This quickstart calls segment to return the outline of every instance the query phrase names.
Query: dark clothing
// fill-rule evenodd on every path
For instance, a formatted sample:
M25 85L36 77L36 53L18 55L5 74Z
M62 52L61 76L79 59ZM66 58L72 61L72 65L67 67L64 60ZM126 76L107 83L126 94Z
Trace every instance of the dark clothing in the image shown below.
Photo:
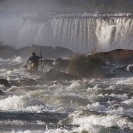
M29 58L29 62L30 60L32 64L33 62L37 67L38 65L38 60L42 58L42 57L37 56L35 55L36 56L32 56Z

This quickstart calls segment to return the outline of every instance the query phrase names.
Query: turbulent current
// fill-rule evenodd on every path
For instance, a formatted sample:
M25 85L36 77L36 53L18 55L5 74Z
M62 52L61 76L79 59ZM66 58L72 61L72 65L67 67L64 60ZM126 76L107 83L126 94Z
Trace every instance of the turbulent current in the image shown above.
M132 133L133 131L133 77L128 76L126 77L122 77L106 79L87 79L71 81L49 81L39 80L39 77L49 70L48 66L42 71L39 67L39 75L30 74L27 70L21 67L24 62L21 57L15 57L14 59L4 60L0 59L0 78L4 78L8 80L11 84L16 81L26 78L32 79L37 81L39 85L13 85L9 88L2 85L1 84L0 89L4 93L0 97L0 132L5 133L64 133Z

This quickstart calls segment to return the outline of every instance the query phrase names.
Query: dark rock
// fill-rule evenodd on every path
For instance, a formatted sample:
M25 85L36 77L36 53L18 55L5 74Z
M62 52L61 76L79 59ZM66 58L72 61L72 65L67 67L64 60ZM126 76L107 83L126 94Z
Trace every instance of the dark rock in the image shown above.
M15 81L10 81L12 85L17 86L29 86L38 85L38 82L32 79L28 79L26 78L21 80Z
M56 53L55 55L54 50L52 46L44 46L32 45L32 50L36 52L38 54L39 54L41 50L43 58L43 59L56 58Z
M115 78L116 76L116 74L105 74L105 77L103 78Z
M3 95L3 93L1 89L0 91L0 95Z
M51 69L50 71L49 71L39 79L51 81L54 80L82 80L82 78L69 74L62 72Z
M40 63L42 63L43 66L49 65L47 66L53 67L53 64L54 60L50 60L46 59L47 60L41 60Z
M100 58L104 59L105 62L109 65L114 64L118 65L122 65L133 64L133 50L120 49L117 49L107 52L96 53L95 55L99 56Z
M129 98L132 98L133 96L133 92L130 92L128 95Z
M57 56L60 57L70 57L74 55L74 52L70 50L67 48L60 47L56 46L54 50Z
M0 84L5 86L6 87L11 87L11 86L7 80L5 79L0 79Z
M107 52L96 53L96 55L98 55L100 57L110 59L117 60L121 60L126 59L132 56L133 56L133 50L120 49L117 49Z
M115 101L110 101L109 104L109 108L112 109L117 109L123 106L122 105L122 104Z
M130 57L125 59L121 61L123 65L124 64L127 65L129 64L133 64L133 56Z
M25 47L23 47L17 50L16 53L17 56L20 56L27 59L31 56L32 48L33 47L27 46Z
M16 53L15 47L14 49L13 47L6 45L1 45L0 43L0 58L5 59L12 58Z
M56 59L54 62L54 66L60 68L67 68L69 64L69 60L64 60L60 58Z
M43 58L44 59L48 59L52 58L55 59L63 57L69 57L75 54L70 50L66 48L60 47L55 47L55 49L51 46L44 46L32 45L31 47L29 46L23 47L17 50L16 51L16 55L19 56L23 57L24 58L29 58L30 55L31 57L32 51L36 52L36 53L38 56L41 50Z

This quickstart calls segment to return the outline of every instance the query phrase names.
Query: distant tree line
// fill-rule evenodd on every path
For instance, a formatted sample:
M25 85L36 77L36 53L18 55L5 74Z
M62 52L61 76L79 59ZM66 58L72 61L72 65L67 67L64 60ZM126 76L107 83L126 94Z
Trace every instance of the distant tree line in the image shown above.
M34 10L38 11L40 10L44 11L48 11L71 12L89 11L132 11L133 7L133 0L0 0L0 10L16 10L25 11Z
M78 11L79 10L80 12L80 10L93 11L132 11L133 7L133 0L46 0L47 2L51 4L54 3L54 5L62 7L64 7L65 10L67 7L68 11L71 11L73 8L75 11L76 7Z

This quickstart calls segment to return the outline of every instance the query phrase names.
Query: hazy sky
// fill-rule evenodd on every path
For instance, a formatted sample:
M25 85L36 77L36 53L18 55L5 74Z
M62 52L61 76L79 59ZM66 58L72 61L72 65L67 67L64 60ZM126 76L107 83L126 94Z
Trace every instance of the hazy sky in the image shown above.
M42 11L46 9L47 7L46 5L48 4L43 0L0 0L0 10L9 11Z

